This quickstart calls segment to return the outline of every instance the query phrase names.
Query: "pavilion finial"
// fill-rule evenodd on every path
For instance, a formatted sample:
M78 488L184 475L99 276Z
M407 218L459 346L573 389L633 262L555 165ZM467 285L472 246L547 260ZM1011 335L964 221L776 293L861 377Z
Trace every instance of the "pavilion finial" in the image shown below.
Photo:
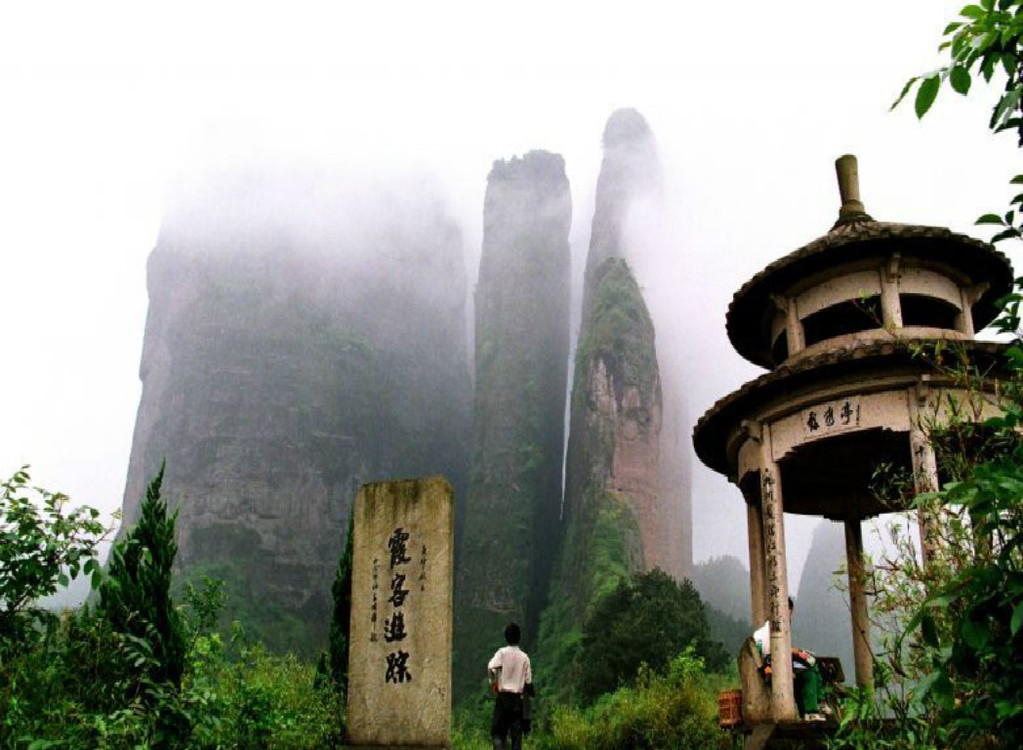
M847 154L840 157L835 162L842 204L839 210L839 217L833 228L857 222L874 220L866 213L864 205L860 199L858 172L858 165L856 156Z

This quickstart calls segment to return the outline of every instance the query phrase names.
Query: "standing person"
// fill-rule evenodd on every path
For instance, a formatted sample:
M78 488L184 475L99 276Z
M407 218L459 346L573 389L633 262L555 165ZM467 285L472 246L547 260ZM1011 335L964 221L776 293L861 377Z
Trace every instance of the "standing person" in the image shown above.
M492 688L496 696L491 732L494 750L505 750L507 737L511 734L511 750L521 750L521 741L523 726L523 693L532 689L531 665L528 655L519 648L521 633L519 626L513 622L507 625L504 632L505 640L508 645L498 650L488 664L488 673Z

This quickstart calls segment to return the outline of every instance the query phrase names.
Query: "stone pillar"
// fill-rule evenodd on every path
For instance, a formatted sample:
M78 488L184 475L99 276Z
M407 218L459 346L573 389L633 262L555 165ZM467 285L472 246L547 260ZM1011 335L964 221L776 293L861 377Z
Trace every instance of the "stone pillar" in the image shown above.
M795 298L771 294L771 298L776 308L785 317L785 331L788 353L790 357L806 348L804 326L798 316L797 307Z
M975 334L974 322L972 315L972 296L968 290L963 289L960 296L961 300L961 311L956 317L956 324L957 330L972 340Z
M939 481L936 458L933 447L925 430L926 411L929 393L928 376L924 375L909 394L910 426L910 446L915 493L936 492L939 488ZM939 540L936 521L928 510L925 508L918 511L922 558L925 566L930 563Z
M983 295L989 288L988 282L982 282L971 287L961 289L961 311L956 320L957 330L966 335L970 339L974 338L976 332L972 315L972 307Z
M782 491L780 470L772 455L771 434L769 425L763 425L761 448L762 453L761 492L763 518L768 619L771 625L770 649L772 656L771 702L773 718L777 721L790 720L797 717L794 693L791 645L790 615L788 603L787 567L785 541Z
M802 322L798 316L796 302L794 298L788 298L785 311L786 315L786 329L787 343L790 356L805 349L805 334Z
M348 749L368 748L437 749L450 747L451 705L452 585L454 497L450 484L440 476L428 478L366 484L358 493L354 507L351 630L348 703Z
M859 687L873 691L873 661L870 640L870 631L865 582L866 571L863 559L862 528L859 518L845 520L846 558L847 562L856 682Z
M755 628L759 628L767 619L767 610L765 583L765 550L764 546L762 504L758 492L757 497L747 498L748 537L749 549L751 604L752 621Z
M915 425L910 431L910 442L915 490L918 494L938 491L939 482L936 459L933 447L924 432ZM930 564L939 543L937 523L932 514L927 508L921 508L917 511L920 533L922 558L925 566Z
M902 328L903 324L898 282L899 276L900 254L894 253L886 262L880 273L881 289L881 311L882 321L885 328L893 332Z

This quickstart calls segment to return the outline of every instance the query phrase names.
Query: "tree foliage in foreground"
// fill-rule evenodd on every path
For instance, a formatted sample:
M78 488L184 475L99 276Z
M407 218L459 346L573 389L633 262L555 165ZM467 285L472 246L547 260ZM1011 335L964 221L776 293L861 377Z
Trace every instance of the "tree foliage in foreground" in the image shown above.
M615 589L598 601L584 623L584 636L578 657L580 695L591 701L634 679L643 664L656 671L664 670L673 659L691 645L712 670L720 670L728 659L721 644L712 640L702 602L695 588L688 579L679 584L661 570L656 569L621 580Z
M149 677L154 682L168 682L180 688L184 667L186 640L181 618L171 598L172 570L178 547L174 539L177 513L168 515L166 502L160 496L164 471L163 466L148 486L138 522L112 550L106 575L100 587L99 613L116 632L124 634L146 651Z
M633 682L601 697L592 705L585 707L562 703L534 702L532 733L523 744L534 750L712 750L732 747L732 737L717 727L716 698L719 689L729 685L732 678L706 674L704 662L688 647L660 671L643 666ZM455 711L452 736L452 750L489 750L492 746L489 730L493 702L489 700L476 706L462 705Z
M939 492L920 494L912 502L918 512L926 512L934 523L935 541L927 566L921 561L913 523L897 522L889 526L889 551L873 564L869 585L874 594L871 614L875 635L874 694L858 693L846 704L843 722L833 748L916 750L936 748L1015 748L1023 746L1023 552L1023 445L1019 431L1023 424L1023 351L1018 333L998 374L1003 416L980 422L979 405L987 388L981 384L986 377L962 350L958 362L945 372L975 384L968 400L976 409L946 423L922 424L936 450L945 483ZM911 472L875 491L902 493L913 482ZM1019 321L1010 311L999 319L999 327L1016 329ZM949 368L938 354L930 354L936 367Z
M344 725L344 711L330 683L315 687L314 669L290 656L275 656L247 638L237 623L227 641L214 629L225 597L220 582L206 580L202 586L187 585L184 604L174 605L170 593L175 518L160 499L160 475L149 486L139 522L117 546L106 575L96 569L93 580L102 590L99 606L57 616L37 616L30 599L7 593L31 590L42 596L58 588L75 558L80 567L95 559L95 544L101 531L90 508L70 514L63 511L67 497L39 490L42 508L35 511L26 496L27 475L23 469L5 484L0 516L4 545L0 550L0 587L9 621L14 623L0 640L0 747L33 750L56 748L79 750L278 748L319 750L339 746Z
M919 563L912 537L900 526L891 531L896 552L874 566L875 624L885 635L875 668L876 695L859 694L849 702L836 746L860 748L1023 747L1023 512L1023 445L1020 440L1023 415L1023 344L1020 333L1019 305L1023 297L1017 291L1001 301L1002 313L994 328L1014 337L998 380L1005 416L989 420L977 431L969 421L931 428L931 439L945 466L955 466L952 478L939 492L917 496L914 506L938 519L939 544L933 563L925 567ZM921 118L929 111L943 83L962 95L968 94L976 74L987 82L1004 73L1005 80L987 126L995 132L1015 129L1023 147L1023 78L1021 74L1021 39L1023 35L1023 0L987 0L961 9L960 18L946 27L940 50L948 54L947 66L908 81L894 107L916 86L915 112ZM1021 237L1021 192L1004 214L987 213L976 222L999 227L994 242ZM978 390L984 376L965 355L951 372ZM970 434L970 441L948 441L954 434ZM889 719L880 734L875 730L882 716ZM979 440L989 450L973 451ZM1011 183L1023 185L1020 174Z
M1016 335L1005 356L1010 374L1002 384L1009 396L1003 404L1004 416L987 420L985 426L1003 449L1001 456L979 463L965 479L948 484L933 498L954 511L961 524L952 530L955 547L946 569L926 585L926 598L914 613L906 630L926 652L925 675L916 688L918 699L931 699L939 710L944 724L955 732L960 742L990 740L1007 747L1023 747L1023 532L1023 441L1019 440L1023 422L1023 346L1016 307L1020 298L1016 293L1006 302L1007 310L997 321L997 327ZM918 502L927 502L932 498L924 494Z
M24 627L31 627L43 613L36 605L37 600L56 592L59 586L66 586L80 571L91 576L98 568L98 546L106 534L97 510L87 506L69 509L67 495L29 487L30 476L26 465L0 485L0 641L15 638Z
M1005 76L1000 95L992 110L987 127L995 133L1016 131L1019 145L1023 148L1023 0L983 0L978 4L966 5L961 9L959 18L946 26L939 50L947 55L947 64L930 73L910 78L891 108L898 106L915 86L914 107L917 117L922 118L931 108L941 87L947 84L956 92L964 96L968 94L976 77L980 77L987 83ZM975 223L1000 228L991 241L1023 238L1023 191L1023 174L1017 174L1010 182L1018 192L1011 200L1005 212L985 213Z
M332 586L333 610L329 633L328 656L329 672L339 695L347 695L352 583L354 518L354 503L350 511L345 544L343 550Z

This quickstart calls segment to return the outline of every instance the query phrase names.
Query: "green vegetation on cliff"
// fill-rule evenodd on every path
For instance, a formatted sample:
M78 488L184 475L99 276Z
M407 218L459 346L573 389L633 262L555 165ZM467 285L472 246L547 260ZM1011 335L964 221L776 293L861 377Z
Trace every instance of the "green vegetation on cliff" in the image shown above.
M570 257L568 234L571 218L569 187L561 156L544 152L531 152L521 158L496 162L488 179L484 213L484 235L476 297L476 378L470 482L459 539L456 599L454 687L458 699L483 682L485 664L501 642L501 633L510 619L523 626L524 646L530 649L535 642L558 542L564 436L564 415L569 347Z
M653 394L658 373L653 324L639 288L626 262L620 258L608 258L594 273L594 293L590 316L583 323L576 355L576 378L573 390L573 407L576 399L586 396L585 388L579 389L580 366L592 363L595 358L604 358L615 365L615 382L623 386L627 383L638 387L643 394Z
M542 688L557 685L560 693L570 691L580 669L577 658L583 635L583 624L600 601L633 573L643 569L643 550L636 510L625 495L616 491L609 483L615 449L615 415L622 410L625 389L635 390L639 403L628 408L651 408L659 395L653 328L639 289L624 261L611 257L597 270L590 315L584 320L576 356L564 510L565 534L558 567L551 585L550 603L543 615L538 653L538 681Z
M554 687L553 693L567 698L578 681L581 667L577 659L583 639L583 625L587 613L622 582L628 580L630 573L642 569L642 562L638 545L639 532L632 510L610 493L603 493L591 503L596 506L594 522L586 538L580 537L585 532L576 527L571 527L565 541L565 549L584 549L587 554L584 562L588 573L585 590L592 593L584 601L580 615L579 599L565 594L566 588L555 589L550 602L542 616L538 649L537 683L545 691Z

